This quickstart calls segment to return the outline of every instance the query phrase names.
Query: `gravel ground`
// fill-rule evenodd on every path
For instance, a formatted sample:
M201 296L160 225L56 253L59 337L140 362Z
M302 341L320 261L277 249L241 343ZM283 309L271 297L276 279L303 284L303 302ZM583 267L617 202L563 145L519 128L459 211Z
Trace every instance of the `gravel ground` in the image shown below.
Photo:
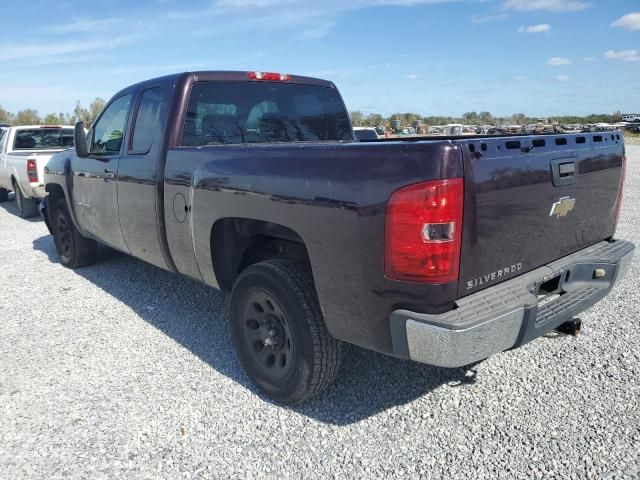
M640 135L638 134L632 134L629 133L625 134L625 144L628 145L640 145Z
M300 477L521 478L640 478L640 334L637 327L640 316L640 260L638 255L624 281L604 300L584 314L584 334L577 338L555 335L539 339L519 350L499 354L469 369L447 370L411 363L352 348L335 387L321 397L297 408L282 408L260 397L247 381L230 346L226 313L228 296L105 249L98 264L74 272L58 264L51 238L41 220L25 221L16 216L15 202L0 204L0 269L3 273L0 306L0 478L99 478ZM630 146L625 205L617 235L640 243L640 146Z

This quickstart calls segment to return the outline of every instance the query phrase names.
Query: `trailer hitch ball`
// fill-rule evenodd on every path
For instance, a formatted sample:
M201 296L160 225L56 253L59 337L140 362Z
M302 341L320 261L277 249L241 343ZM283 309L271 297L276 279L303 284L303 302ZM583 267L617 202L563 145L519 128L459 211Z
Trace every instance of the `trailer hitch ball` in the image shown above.
M581 328L582 320L578 318L574 318L558 326L555 330L560 333L568 335L577 336L581 333Z

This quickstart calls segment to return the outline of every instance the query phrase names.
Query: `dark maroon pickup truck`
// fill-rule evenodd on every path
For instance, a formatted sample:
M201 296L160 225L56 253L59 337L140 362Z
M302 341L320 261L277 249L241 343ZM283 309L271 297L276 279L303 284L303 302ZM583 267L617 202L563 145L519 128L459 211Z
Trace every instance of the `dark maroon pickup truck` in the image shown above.
M343 341L384 353L443 367L463 366L525 343L570 321L573 317L607 295L626 270L635 246L614 238L623 189L625 162L623 140L619 132L517 136L427 137L356 142L346 108L333 82L310 78L263 72L197 72L168 76L133 85L116 94L86 134L81 123L76 126L76 149L58 153L47 166L45 217L63 264L74 269L93 261L98 241L162 268L189 276L216 288L231 290L230 331L240 360L250 378L271 397L283 403L298 403L324 390L334 380L339 368Z

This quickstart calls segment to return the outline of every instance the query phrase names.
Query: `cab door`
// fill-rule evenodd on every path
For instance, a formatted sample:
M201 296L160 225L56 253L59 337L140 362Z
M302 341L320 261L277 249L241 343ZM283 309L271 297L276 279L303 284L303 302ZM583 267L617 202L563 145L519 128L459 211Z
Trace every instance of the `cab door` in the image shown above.
M160 243L162 223L162 205L157 205L162 199L160 194L163 184L163 172L159 165L168 107L169 89L167 84L162 85L150 85L143 89L137 97L127 140L127 147L119 162L117 179L118 187L118 203L120 223L123 235L131 254L161 268L168 268Z
M130 114L132 99L132 93L126 93L111 101L94 124L88 134L89 157L83 158L73 156L71 163L73 174L73 208L80 227L85 233L114 248L129 253L120 226L118 213L116 176L120 159L122 155L124 135Z

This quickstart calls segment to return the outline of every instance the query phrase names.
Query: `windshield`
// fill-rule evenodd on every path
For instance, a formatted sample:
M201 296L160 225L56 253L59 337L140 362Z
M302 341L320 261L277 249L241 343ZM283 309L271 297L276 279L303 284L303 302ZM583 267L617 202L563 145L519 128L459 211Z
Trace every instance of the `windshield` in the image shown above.
M352 141L353 137L347 113L335 89L317 86L270 82L196 82L193 87L184 124L182 146L194 146L224 144L317 141Z
M74 129L70 128L45 128L22 129L16 131L13 150L42 150L68 148L73 146Z

